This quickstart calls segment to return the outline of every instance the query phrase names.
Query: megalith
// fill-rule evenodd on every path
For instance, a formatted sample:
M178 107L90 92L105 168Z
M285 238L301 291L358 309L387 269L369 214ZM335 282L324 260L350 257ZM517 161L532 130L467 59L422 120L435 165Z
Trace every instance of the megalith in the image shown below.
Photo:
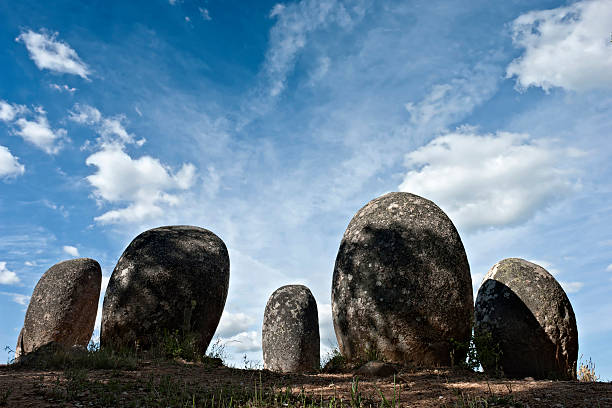
M228 252L224 242L211 231L193 226L165 226L143 232L130 243L121 256L110 278L103 304L101 338L101 345L117 348L126 347L148 349L159 341L164 334L178 331L193 338L194 345L199 352L204 353L214 334L222 314L228 292L230 267Z
M287 285L278 289L270 296L265 309L262 331L262 345L265 369L281 372L310 372L318 370L320 365L320 341L317 304L311 292L305 285Z
M566 294L554 277L539 265L517 258L509 258L496 263L487 273L478 292L475 308L475 342L478 353L490 357L480 359L485 372L500 372L509 377L519 378L530 377L541 379L575 379L578 354L578 333L574 311ZM498 354L491 356L491 351Z
M454 342L467 344L470 338L473 309L472 283L468 261L460 236L448 216L434 203L417 195L401 192L386 194L367 203L351 220L343 236L336 259L332 282L332 310L334 326L341 354L351 363L381 358L390 363L430 365L450 365ZM464 356L454 355L458 360Z
M87 347L93 333L101 287L102 274L100 266L97 261L87 258L80 258L61 262L48 269L42 276L35 287L27 309L23 327L19 336L15 358L18 359L21 355L29 353L51 342L67 347L79 346Z

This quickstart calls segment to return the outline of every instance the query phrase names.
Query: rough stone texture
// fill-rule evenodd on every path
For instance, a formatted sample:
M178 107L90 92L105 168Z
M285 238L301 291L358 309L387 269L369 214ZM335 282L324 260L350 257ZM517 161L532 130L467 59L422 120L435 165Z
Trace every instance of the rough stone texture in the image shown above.
M229 286L229 256L225 245L221 239L209 230L192 226L165 226L145 231L136 237L122 254L110 278L103 304L101 336L101 345L115 348L140 346L144 349L150 348L164 331L173 332L177 330L194 337L196 348L203 353L211 341L223 311Z
M366 377L387 377L399 373L398 366L391 364L380 361L370 361L357 369L355 372L355 375Z
M265 369L281 372L306 372L318 370L320 365L320 343L317 304L310 290L302 285L287 285L278 289L273 293L268 301L265 309L262 332L262 345Z
M451 340L468 343L473 313L473 300L471 278L465 250L456 229L447 215L431 201L409 193L390 193L371 201L358 211L345 231L336 260L332 285L332 310L334 326L341 353L350 361L369 360L373 354L386 361L401 364L450 365Z
M46 344L53 342L67 347L78 346L87 346L93 332L100 294L102 277L100 265L94 259L81 258L64 261L53 266L44 273L38 282L32 294L16 349L16 360L22 355L33 351Z
M480 337L490 332L494 344L499 344L502 353L499 367L506 376L520 378L526 377L560 379L575 379L578 353L578 334L575 316L570 302L564 291L554 277L540 266L521 259L511 258L500 261L489 270L478 292L475 309L475 336ZM496 367L484 366L485 371L494 371Z

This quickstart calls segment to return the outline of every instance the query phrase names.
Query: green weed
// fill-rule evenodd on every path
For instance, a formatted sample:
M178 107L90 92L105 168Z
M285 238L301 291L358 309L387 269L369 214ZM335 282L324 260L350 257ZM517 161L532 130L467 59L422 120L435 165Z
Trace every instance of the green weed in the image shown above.
M325 373L340 373L345 371L347 362L345 357L341 354L337 347L336 347L326 354L324 358L321 363L321 371Z

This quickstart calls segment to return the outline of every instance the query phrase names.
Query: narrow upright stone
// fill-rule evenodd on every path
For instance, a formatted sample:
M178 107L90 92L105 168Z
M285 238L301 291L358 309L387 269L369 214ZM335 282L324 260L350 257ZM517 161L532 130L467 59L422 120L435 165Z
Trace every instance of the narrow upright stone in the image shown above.
M281 372L303 372L316 371L320 365L320 343L317 304L310 290L302 285L288 285L278 289L273 293L268 301L265 309L262 332L262 344L265 369Z

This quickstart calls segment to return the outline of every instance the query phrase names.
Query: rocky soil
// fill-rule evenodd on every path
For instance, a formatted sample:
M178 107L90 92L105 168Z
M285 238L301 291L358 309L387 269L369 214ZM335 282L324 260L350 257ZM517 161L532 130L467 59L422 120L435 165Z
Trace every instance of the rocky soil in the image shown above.
M168 362L141 361L134 370L100 370L70 369L54 371L0 366L0 405L16 407L164 406L277 406L348 407L360 405L364 407L504 407L612 407L612 383L594 382L489 379L483 374L457 369L403 369L395 377L355 379L352 374L278 374L265 370L240 369L172 361Z

